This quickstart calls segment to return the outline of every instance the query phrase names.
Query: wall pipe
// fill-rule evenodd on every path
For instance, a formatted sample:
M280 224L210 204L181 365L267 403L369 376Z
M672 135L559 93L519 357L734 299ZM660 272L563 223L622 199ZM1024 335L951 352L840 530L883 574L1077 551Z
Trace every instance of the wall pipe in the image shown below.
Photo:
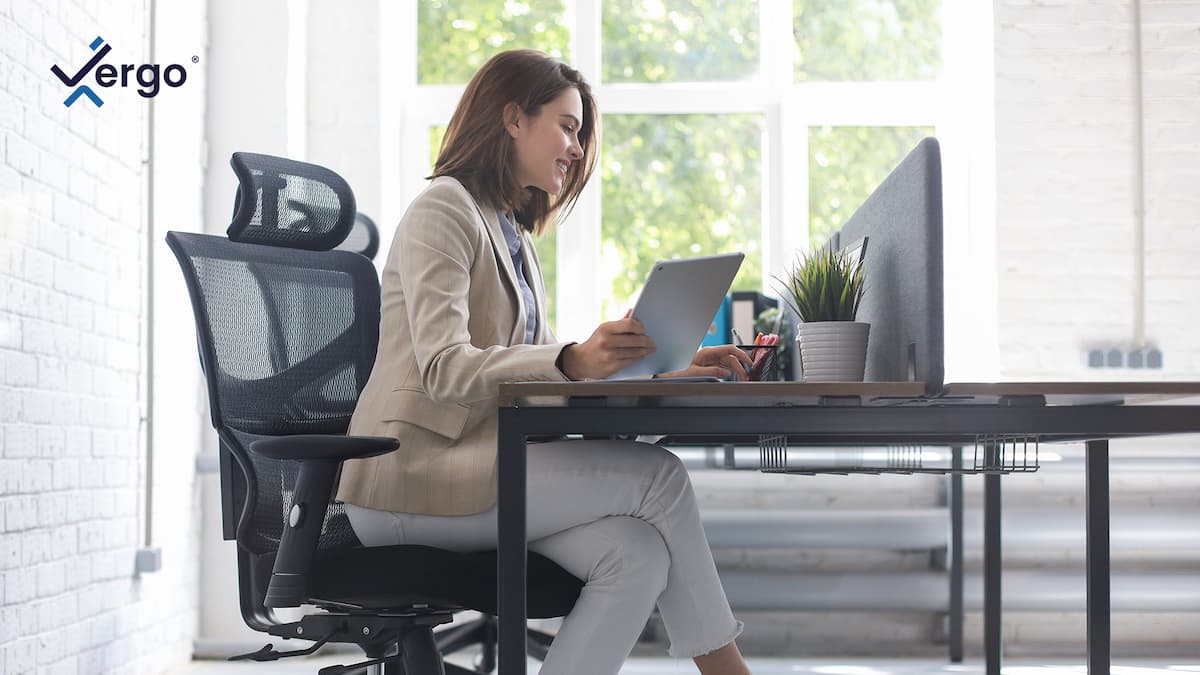
M1144 134L1145 120L1144 108L1141 0L1133 0L1134 33L1133 40L1134 74L1135 87L1134 96L1135 113L1134 126L1135 163L1134 172L1134 299L1134 326L1133 349L1145 349L1145 304L1146 300L1145 255L1145 148Z
M155 377L155 285L154 281L156 240L155 199L155 98L148 98L146 155L143 164L146 174L146 282L143 319L144 323L145 387L142 429L145 450L144 525L142 540L142 549L138 552L137 571L156 571L160 565L157 552L152 549L153 540ZM148 49L149 63L156 63L156 36L157 0L149 0Z

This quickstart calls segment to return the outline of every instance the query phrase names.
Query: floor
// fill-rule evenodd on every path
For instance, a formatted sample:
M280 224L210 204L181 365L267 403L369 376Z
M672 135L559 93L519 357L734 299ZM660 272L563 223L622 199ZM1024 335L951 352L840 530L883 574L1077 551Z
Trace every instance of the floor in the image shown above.
M861 659L840 663L830 659L817 660L774 659L763 658L748 660L754 675L899 675L955 674L982 675L984 669L981 661L954 665L926 660L883 660ZM241 662L195 661L187 668L178 671L178 675L281 675L285 673L307 673L313 675L323 666L349 662L347 656L310 659L258 664ZM664 658L637 657L629 660L620 675L695 675L697 671L691 662ZM1200 673L1200 663L1175 663L1168 661L1124 661L1113 665L1112 675L1175 675L1185 673ZM1087 672L1083 663L1056 662L1042 663L1037 661L1008 659L1002 670L1007 675L1079 675ZM531 661L528 672L537 673L537 664Z

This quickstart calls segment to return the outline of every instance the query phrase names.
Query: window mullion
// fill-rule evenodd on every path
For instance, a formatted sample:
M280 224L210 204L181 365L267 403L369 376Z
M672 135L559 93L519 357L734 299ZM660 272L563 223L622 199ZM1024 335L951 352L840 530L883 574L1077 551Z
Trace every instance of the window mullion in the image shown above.
M413 146L408 143L411 123L405 119L411 105L408 100L412 92L419 92L417 68L418 59L417 10L416 2L407 7L386 1L378 6L378 73L388 73L388 78L395 78L393 86L379 87L379 138L380 196L378 220L380 224L381 252L389 250L395 227L408 203L408 195L389 186L406 185L413 181L410 177ZM378 260L383 261L387 255L381 255Z
M618 84L602 86L598 94L605 114L711 114L762 113L769 102L779 95L769 88L753 82L727 82L722 83Z
M811 124L835 126L916 126L932 124L939 118L941 90L937 82L825 82L796 84L795 88Z
M771 274L783 275L791 264L796 254L808 248L810 224L809 220L810 184L808 172L808 159L809 155L808 132L811 122L808 118L804 99L792 88L780 104L781 132L779 147L780 160L777 164L780 174L781 193L779 197L780 220L773 235L773 243L777 242L772 258L765 266Z
M594 89L602 84L601 20L602 20L600 0L567 0L567 18L574 21L571 25L571 65L580 71Z
M948 3L943 6L943 70L939 83L946 95L938 132L942 147L945 278L961 280L945 287L945 348L946 372L961 380L985 381L997 377L998 340L979 337L997 335L996 178L994 59L994 19L991 3Z
M605 284L598 283L601 231L601 199L599 173L598 169L580 196L570 216L558 229L556 245L557 268L561 273L556 275L556 333L562 340L583 340L590 334L599 319ZM571 65L579 70L589 82L602 108L601 115L607 112L602 95L601 30L601 13L600 0L578 0L567 3L568 20L573 19L571 25Z
M795 163L797 149L793 145L794 111L788 103L793 79L794 64L793 3L777 1L759 3L759 18L761 53L760 77L771 94L765 102L765 112L762 157L763 191L762 206L763 220L760 234L762 242L763 292L772 293L771 276L781 274L797 238L792 235L794 230L802 230L807 236L807 220L797 217L796 202L807 204L807 181L798 182L790 171ZM801 171L806 171L806 163L801 163Z

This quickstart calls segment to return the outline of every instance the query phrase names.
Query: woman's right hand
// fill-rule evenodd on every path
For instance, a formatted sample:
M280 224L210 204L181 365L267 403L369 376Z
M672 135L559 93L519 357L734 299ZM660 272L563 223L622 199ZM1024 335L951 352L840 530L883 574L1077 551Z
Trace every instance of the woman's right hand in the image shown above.
M623 319L602 323L586 342L568 345L563 351L562 366L564 374L572 380L603 379L655 351L654 343L645 333L644 325L631 315L631 310Z

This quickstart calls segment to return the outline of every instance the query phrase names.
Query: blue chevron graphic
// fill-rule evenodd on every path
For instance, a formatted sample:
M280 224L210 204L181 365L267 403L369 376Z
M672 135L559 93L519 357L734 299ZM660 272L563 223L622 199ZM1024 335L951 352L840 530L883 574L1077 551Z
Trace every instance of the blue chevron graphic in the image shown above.
M71 107L81 95L86 95L96 107L100 107L104 105L103 100L98 97L88 86L84 85L79 87L70 94L64 102L65 107Z

